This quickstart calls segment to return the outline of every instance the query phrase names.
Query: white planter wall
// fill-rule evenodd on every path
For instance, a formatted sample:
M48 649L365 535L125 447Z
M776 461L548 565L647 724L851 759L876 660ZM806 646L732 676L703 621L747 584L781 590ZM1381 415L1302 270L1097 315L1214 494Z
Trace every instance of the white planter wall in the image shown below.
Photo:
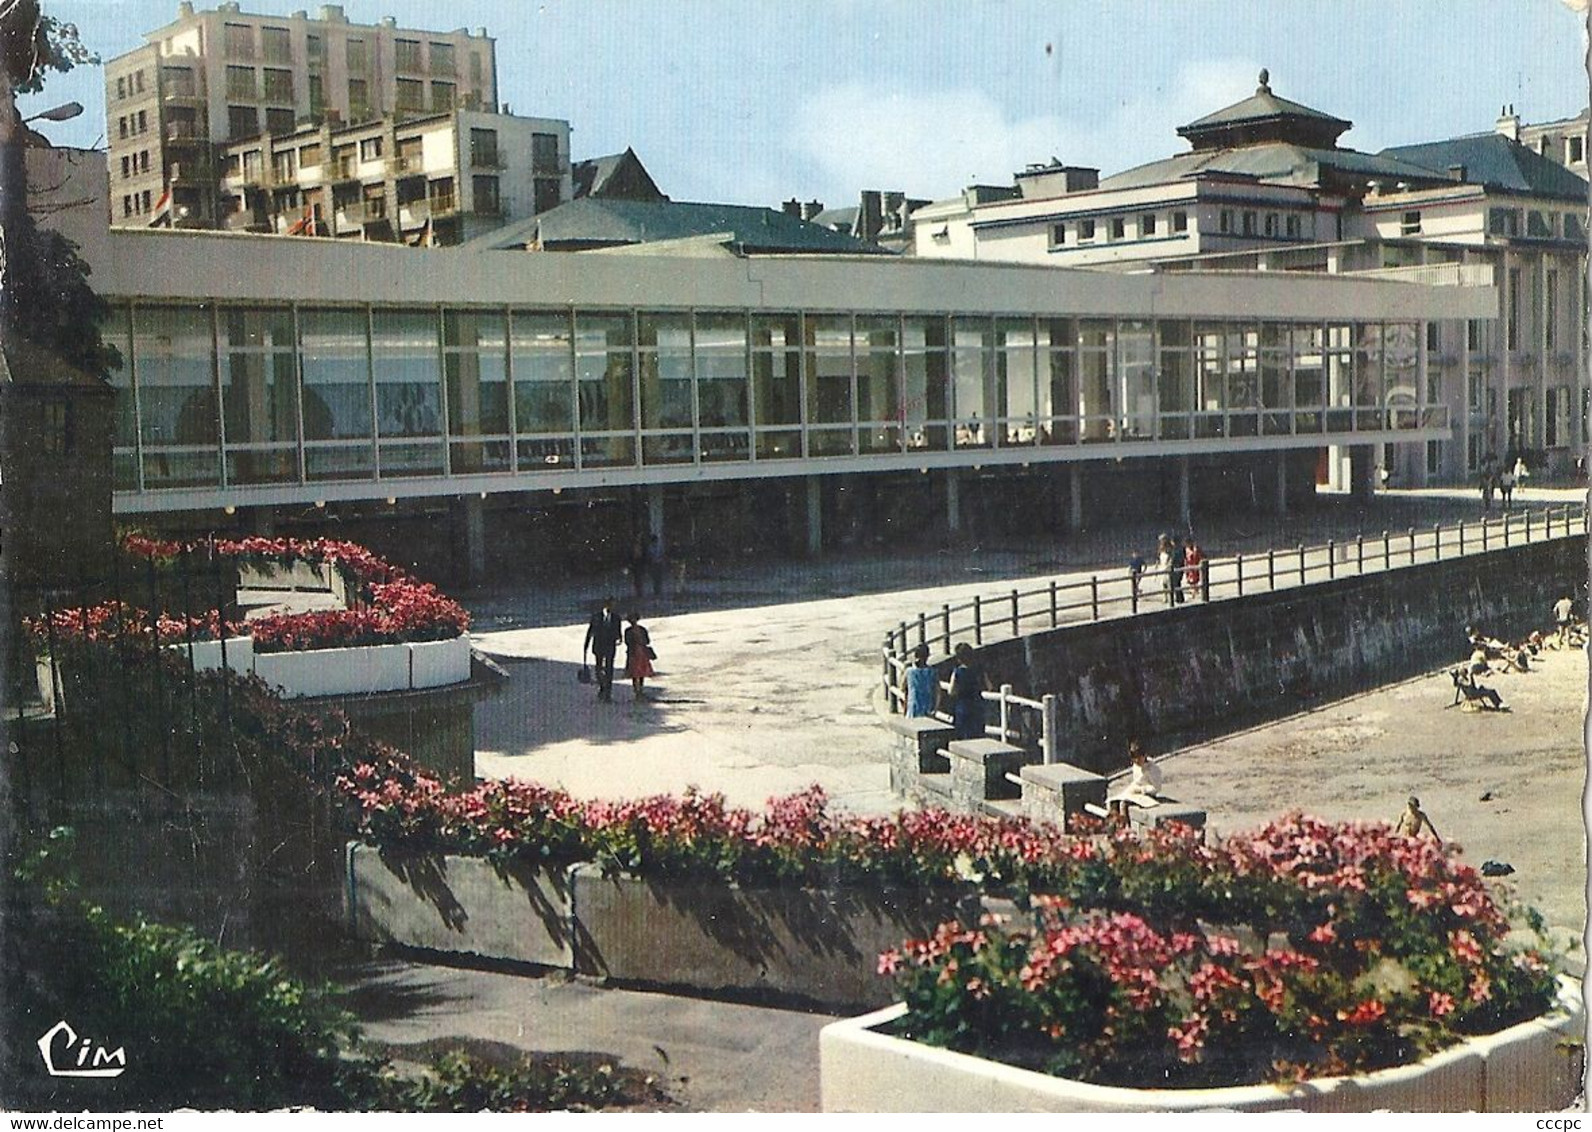
M255 674L289 698L373 693L408 689L410 651L404 643L351 648L340 648L256 654Z
M194 671L209 671L222 667L223 649L220 640L194 641L191 647L185 642L172 644L165 647L190 657ZM225 643L225 666L235 672L246 674L254 672L254 654L252 636L228 637Z
M354 695L441 687L466 681L470 676L470 646L468 637L462 636L444 641L256 654L254 673L288 698L340 695Z
M820 1034L821 1103L824 1112L1115 1112L1233 1111L1396 1112L1548 1112L1565 1110L1579 1094L1584 1063L1585 1021L1580 987L1562 977L1557 1011L1484 1038L1471 1039L1416 1064L1350 1077L1320 1079L1291 1087L1267 1085L1185 1090L1131 1089L1084 1084L890 1036L876 1030L905 1014L904 1004L825 1026Z
M411 660L410 687L418 689L444 686L468 680L471 672L470 642L466 635L448 640L420 642L408 644Z

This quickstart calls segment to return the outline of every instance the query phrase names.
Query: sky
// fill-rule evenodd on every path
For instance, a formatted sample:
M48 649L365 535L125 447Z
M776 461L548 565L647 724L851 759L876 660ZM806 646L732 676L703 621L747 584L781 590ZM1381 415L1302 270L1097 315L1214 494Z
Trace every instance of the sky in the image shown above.
M1504 103L1530 122L1573 116L1588 104L1583 19L1562 0L806 0L449 0L343 0L350 20L371 24L388 15L417 28L485 27L497 40L500 99L518 113L568 119L576 160L632 148L672 199L771 205L792 197L845 207L864 189L905 190L910 196L942 200L972 183L1010 184L1013 172L1051 157L1110 173L1187 150L1175 128L1254 93L1260 68L1269 68L1273 92L1356 123L1339 143L1363 151L1490 130ZM117 56L175 17L177 0L44 0L47 13L77 26L86 45L105 59ZM74 99L86 108L75 122L35 124L58 145L103 146L105 129L102 68L88 67L51 79L42 94L22 101L24 115ZM278 14L319 9L319 0L250 0L244 10Z

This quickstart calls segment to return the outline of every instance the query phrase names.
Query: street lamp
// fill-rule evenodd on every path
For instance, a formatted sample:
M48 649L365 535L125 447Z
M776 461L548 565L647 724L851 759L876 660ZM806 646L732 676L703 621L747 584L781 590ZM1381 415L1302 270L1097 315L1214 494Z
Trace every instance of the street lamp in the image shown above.
M58 122L66 121L77 117L82 114L84 109L82 105L74 100L30 116L21 120L21 124L25 124L39 120Z

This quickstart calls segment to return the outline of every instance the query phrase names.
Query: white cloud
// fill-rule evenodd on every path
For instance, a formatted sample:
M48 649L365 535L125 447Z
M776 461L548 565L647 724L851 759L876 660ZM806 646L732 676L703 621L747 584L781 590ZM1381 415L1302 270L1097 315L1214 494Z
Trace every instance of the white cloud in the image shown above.
M1028 164L1057 157L1070 164L1099 165L1105 174L1183 150L1175 127L1247 96L1254 89L1259 65L1247 59L1215 59L1182 65L1168 84L1135 86L1138 92L1104 114L1064 113L1023 116L981 90L967 88L925 91L856 82L828 86L795 110L787 140L788 148L812 170L814 187L848 201L861 188L902 189L913 194L946 198L971 183L1009 184L1011 175Z

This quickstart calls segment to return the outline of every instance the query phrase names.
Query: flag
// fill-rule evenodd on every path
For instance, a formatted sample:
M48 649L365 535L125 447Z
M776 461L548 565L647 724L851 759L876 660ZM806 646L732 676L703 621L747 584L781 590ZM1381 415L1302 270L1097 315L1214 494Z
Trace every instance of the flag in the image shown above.
M171 226L172 220L171 195L171 188L167 186L155 205L148 226L150 227Z
M424 224L409 245L415 247L431 246L433 241L432 219L428 217Z
M285 234L292 236L314 235L312 210L305 208L302 217L286 230Z

